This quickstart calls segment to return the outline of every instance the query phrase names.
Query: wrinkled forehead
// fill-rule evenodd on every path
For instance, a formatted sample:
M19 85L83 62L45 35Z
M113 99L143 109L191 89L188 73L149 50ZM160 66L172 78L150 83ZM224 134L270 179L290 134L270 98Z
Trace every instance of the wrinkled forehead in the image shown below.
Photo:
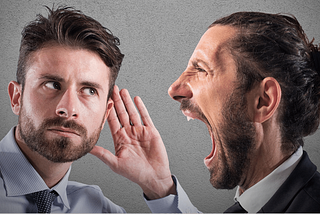
M234 38L237 32L236 28L229 26L216 25L212 27L211 27L204 33L199 42L195 50L203 50L210 51L213 55L215 54L225 47L226 44L233 38Z
M227 52L227 48L228 42L236 36L237 32L236 28L229 26L216 25L214 26L209 28L204 34L201 38L195 49L191 58L192 61L196 60L200 60L205 61L209 64L214 63L220 62L222 57L226 57Z
M45 47L33 53L30 59L28 70L26 72L26 81L31 77L36 79L40 78L44 76L56 76L57 79L64 79L64 81L71 80L74 82L90 82L100 84L106 91L109 87L110 69L108 66L107 67L98 54L92 51L84 49L78 49L72 48L65 46L48 46L50 47Z

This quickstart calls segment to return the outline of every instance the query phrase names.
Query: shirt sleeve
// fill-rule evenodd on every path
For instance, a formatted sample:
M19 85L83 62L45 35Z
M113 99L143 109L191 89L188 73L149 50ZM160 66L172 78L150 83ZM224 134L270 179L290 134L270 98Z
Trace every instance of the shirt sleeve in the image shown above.
M176 186L177 195L169 195L163 198L158 199L154 200L149 200L144 197L145 200L151 212L156 213L199 213L198 209L192 204L188 196L179 183L176 177L173 174L172 178Z

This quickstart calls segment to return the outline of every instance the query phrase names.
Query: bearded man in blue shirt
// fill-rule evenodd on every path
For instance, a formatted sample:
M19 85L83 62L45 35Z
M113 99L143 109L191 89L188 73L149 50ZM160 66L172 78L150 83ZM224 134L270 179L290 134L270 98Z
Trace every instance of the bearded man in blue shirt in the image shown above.
M124 56L118 48L119 39L97 21L72 8L66 7L60 7L56 9L48 9L49 13L47 18L39 14L36 20L27 25L23 30L20 51L17 73L17 81L10 81L8 88L12 110L19 118L18 125L11 130L0 143L0 212L10 213L41 212L74 212L79 213L126 212L123 208L113 203L103 195L101 189L97 186L68 181L72 162L91 151L98 139L101 131L113 105L111 94Z
M11 81L8 86L8 91L11 102L12 111L19 116L19 121L0 142L0 212L9 213L39 212L74 213L124 213L124 209L105 197L98 186L68 181L72 162L80 158L95 148L92 153L102 157L95 151L99 150L95 145L111 111L114 117L114 102L111 98L112 94L118 94L118 88L114 86L124 56L118 47L119 39L97 21L79 11L72 8L63 6L56 9L47 8L49 13L47 18L39 14L36 20L28 24L23 30L17 71L17 81ZM155 171L143 169L148 178L156 181L157 185L138 179L133 180L140 185L146 197L151 199L167 196L175 192L175 186L171 176L168 161L163 144L159 144L154 153L148 153L150 160L161 156L160 162L154 164ZM138 100L139 111L147 113L142 101ZM149 142L149 136L142 135L136 140ZM134 172L134 168L138 166L137 162L132 162L133 166L128 166L127 170ZM144 124L151 127L152 122L150 118L145 118ZM158 208L163 205L146 199L146 203L154 203ZM152 126L152 134L157 133L156 129ZM131 158L137 157L131 154Z

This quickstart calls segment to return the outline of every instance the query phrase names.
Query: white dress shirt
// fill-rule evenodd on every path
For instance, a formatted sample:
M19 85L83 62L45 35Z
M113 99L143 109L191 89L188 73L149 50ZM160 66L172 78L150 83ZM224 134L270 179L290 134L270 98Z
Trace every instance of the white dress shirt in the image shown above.
M302 147L298 147L300 148L289 158L268 175L253 186L248 189L239 196L239 186L237 189L235 197L235 201L238 201L245 210L249 213L257 213L270 199L276 192L288 177L295 168L299 162L302 156L303 152Z
M255 213L259 211L268 201L275 193L283 183L286 180L297 165L302 157L303 151L301 146L290 158L283 163L267 176L260 181L256 184L247 190L239 197L239 187L236 192L235 201L239 201L239 202L244 209L250 213ZM147 203L152 212L166 212L173 213L177 212L188 213L195 213L199 212L197 208L193 206L187 195L183 189L180 185L177 179L173 176L176 185L177 195L170 195L166 197L159 199L151 201L146 200Z

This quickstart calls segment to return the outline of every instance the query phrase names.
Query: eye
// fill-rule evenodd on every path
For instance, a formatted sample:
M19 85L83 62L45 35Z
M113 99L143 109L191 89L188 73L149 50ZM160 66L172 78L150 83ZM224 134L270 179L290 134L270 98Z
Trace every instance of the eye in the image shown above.
M60 84L57 82L52 81L45 83L45 86L50 89L57 90L61 90Z
M205 72L207 71L199 67L196 67L196 71L197 70L200 72Z
M97 90L93 88L85 88L82 90L85 95L92 96L97 94Z

